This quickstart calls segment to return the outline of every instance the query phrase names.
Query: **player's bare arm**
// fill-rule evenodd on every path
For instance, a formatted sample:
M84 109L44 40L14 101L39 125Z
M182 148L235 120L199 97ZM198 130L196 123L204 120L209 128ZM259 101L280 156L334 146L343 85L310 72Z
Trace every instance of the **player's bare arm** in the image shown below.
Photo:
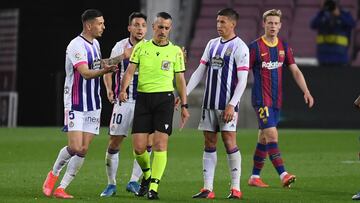
M126 90L128 87L138 65L138 64L133 63L129 63L129 64L125 73L124 74L123 79L121 85L121 90L119 95L119 99L121 102L125 102L127 100L128 96L126 92Z
M108 65L115 65L119 64L122 60L129 58L130 58L133 48L132 47L130 48L124 48L124 53L118 56L112 58L106 59L102 59L103 62Z
M110 103L114 103L115 102L114 93L112 89L112 73L106 73L106 75L105 73L103 77L105 88L106 86L107 96L107 97Z
M301 90L303 91L304 95L304 99L306 104L308 104L308 107L311 108L314 104L314 100L308 88L304 77L302 73L296 64L291 64L289 67L290 70L294 79Z
M178 93L180 97L181 103L183 105L187 105L186 85L185 77L183 72L179 73L175 73L176 81L176 86ZM186 106L182 106L181 109L181 118L180 129L182 129L185 125L190 116L189 112L188 111L188 107Z
M114 72L117 70L117 66L115 65L110 65L104 64L102 63L101 67L103 68L96 70L89 69L88 65L87 64L83 64L77 67L77 69L84 79L86 79L86 80L94 78L99 77L107 73Z

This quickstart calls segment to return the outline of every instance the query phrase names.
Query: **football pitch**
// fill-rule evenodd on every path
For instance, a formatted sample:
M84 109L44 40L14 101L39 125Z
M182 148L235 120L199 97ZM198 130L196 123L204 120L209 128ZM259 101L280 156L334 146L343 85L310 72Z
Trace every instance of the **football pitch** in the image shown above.
M269 184L269 188L256 188L247 186L247 182L251 172L253 152L256 144L257 130L239 130L237 134L238 143L242 156L242 168L241 189L243 193L243 202L353 202L350 197L360 190L360 163L358 155L360 149L359 138L360 130L286 130L280 129L279 134L280 140L279 144L285 164L286 169L297 176L297 180L290 189L282 188L277 174L268 158L261 174L264 181ZM60 127L54 128L0 128L0 202L127 202L140 202L149 201L145 198L139 198L125 191L125 187L131 173L133 159L130 138L125 139L121 149L117 182L118 188L117 195L109 198L100 198L99 195L107 184L104 156L107 146L107 129L103 127L100 135L95 138L91 145L83 166L77 176L66 190L76 198L72 200L63 200L45 197L42 193L42 185L47 173L51 168L59 151L68 142L65 134L60 131ZM218 140L218 163L215 176L214 189L216 197L214 200L194 199L190 198L203 186L202 173L203 137L201 132L193 129L186 129L180 132L176 129L169 140L168 160L167 167L159 188L159 202L232 202L225 198L229 192L229 173L224 149L221 139Z

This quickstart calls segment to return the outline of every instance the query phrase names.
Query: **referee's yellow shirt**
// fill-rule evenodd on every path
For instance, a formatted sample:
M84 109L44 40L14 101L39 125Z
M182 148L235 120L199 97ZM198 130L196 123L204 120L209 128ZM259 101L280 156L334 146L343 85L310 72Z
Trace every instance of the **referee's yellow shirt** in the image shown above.
M138 65L138 86L137 88L138 92L148 93L167 92L172 92L174 89L173 85L174 73L181 72L185 71L183 52L182 53L181 48L169 42L169 44L164 46L159 46L154 43L153 40L139 42L135 47L130 58L130 62Z

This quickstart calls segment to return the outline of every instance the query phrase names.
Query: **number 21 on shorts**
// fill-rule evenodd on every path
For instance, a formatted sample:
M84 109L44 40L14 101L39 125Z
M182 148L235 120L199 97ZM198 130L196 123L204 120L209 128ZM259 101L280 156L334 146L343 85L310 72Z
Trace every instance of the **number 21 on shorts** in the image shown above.
M269 116L269 110L267 106L263 107L260 107L258 110L258 114L260 119L268 118Z

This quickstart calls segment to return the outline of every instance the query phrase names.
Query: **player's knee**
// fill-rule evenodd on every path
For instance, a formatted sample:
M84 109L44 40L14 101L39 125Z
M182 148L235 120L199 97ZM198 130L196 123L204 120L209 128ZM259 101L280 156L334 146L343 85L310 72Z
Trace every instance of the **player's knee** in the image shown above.
M139 155L143 154L146 150L146 148L138 148L134 147L134 150L135 154Z
M88 149L88 146L82 146L81 149L76 153L79 155L84 157L87 153Z
M167 149L167 143L165 142L158 142L154 143L152 147L154 151L166 151Z
M81 153L82 149L82 147L80 146L70 146L71 151L75 154Z
M205 141L205 148L216 148L217 142L216 141L206 140Z
M121 145L117 142L110 142L109 147L109 149L114 150L119 150L120 146Z

